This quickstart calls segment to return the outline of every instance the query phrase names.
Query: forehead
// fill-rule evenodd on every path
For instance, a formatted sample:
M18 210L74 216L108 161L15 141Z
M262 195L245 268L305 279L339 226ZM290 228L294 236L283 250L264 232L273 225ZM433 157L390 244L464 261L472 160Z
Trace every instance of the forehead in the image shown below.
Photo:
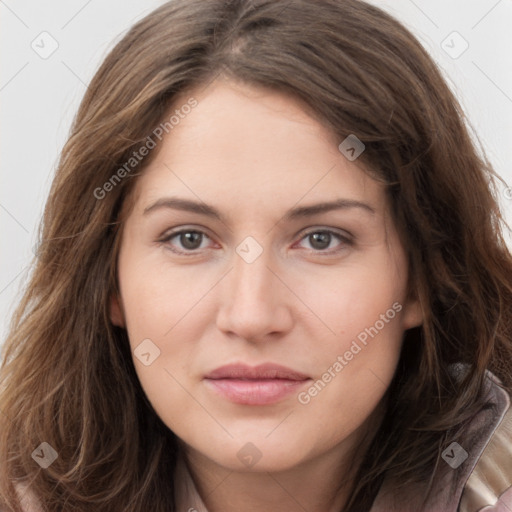
M223 81L211 83L206 89L193 90L176 98L170 111L174 112L192 96L198 104L179 120L163 138L157 157L143 173L137 184L138 196L146 203L167 191L210 202L227 203L231 206L285 207L301 202L329 201L343 197L371 201L376 207L383 206L384 197L382 186L370 178L357 161L351 163L338 149L339 142L333 133L309 114L303 103L289 95L267 89Z

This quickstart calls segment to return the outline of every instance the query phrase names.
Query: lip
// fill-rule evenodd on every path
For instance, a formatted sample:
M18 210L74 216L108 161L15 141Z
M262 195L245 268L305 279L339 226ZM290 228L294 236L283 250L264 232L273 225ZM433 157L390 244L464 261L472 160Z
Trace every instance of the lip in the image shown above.
M234 403L245 405L266 405L279 402L303 386L309 381L310 377L302 373L280 365L269 363L265 363L254 367L243 364L233 364L220 367L207 374L204 378L205 383L214 391Z

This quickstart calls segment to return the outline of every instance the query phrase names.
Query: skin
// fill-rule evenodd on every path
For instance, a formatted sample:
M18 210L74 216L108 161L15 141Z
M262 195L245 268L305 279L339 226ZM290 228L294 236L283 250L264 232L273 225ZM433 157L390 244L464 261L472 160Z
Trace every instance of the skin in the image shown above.
M320 512L341 510L361 455L379 425L386 391L395 371L405 330L421 324L422 316L418 301L407 296L407 258L391 218L383 187L338 151L339 139L313 118L299 101L279 92L219 79L204 90L198 89L181 99L194 96L199 103L164 139L158 154L136 183L133 205L124 223L118 261L119 297L111 297L111 322L127 329L132 350L149 337L161 353L148 367L133 357L138 377L157 414L181 441L190 471L210 512L281 510ZM252 366L271 361L311 376L306 391L350 348L352 341L398 301L402 308L307 405L299 402L296 392L273 405L238 405L213 392L202 378L210 371L225 364L243 362ZM143 212L161 198L170 196L204 202L220 211L223 221L201 214L163 207ZM283 219L289 209L342 199L362 202L372 208L346 207L292 220ZM254 238L264 251L254 262L248 264L235 250L248 235ZM163 241L174 227L207 233L192 249L180 235ZM260 451L261 459L248 469L236 455L248 441ZM327 243L320 247L309 234L328 229L348 239L327 236Z

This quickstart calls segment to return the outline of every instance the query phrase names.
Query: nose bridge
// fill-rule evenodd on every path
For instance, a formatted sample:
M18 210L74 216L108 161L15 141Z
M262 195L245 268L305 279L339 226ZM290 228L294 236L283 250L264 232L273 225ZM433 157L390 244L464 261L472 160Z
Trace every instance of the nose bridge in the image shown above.
M268 303L272 301L273 294L270 291L276 292L275 287L275 277L268 268L272 258L269 250L261 250L260 255L253 253L257 249L249 247L249 251L246 256L242 251L247 248L242 243L237 249L237 253L234 257L232 274L231 278L233 297L241 301L258 303L262 301Z
M218 327L224 331L234 332L241 337L248 339L257 339L271 332L283 331L289 328L291 316L288 308L286 295L275 276L271 270L273 259L270 250L264 249L257 255L253 252L251 257L247 257L255 247L250 248L244 253L243 248L248 249L241 243L233 257L232 270L229 274L224 285L218 319Z

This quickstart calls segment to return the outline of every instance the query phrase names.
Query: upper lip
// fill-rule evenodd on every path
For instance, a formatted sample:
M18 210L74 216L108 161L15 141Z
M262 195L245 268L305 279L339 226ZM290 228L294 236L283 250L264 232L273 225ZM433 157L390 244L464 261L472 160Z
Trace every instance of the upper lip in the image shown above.
M269 379L282 379L300 381L310 379L307 375L291 369L287 367L271 363L267 363L256 366L251 366L241 363L236 364L230 364L222 366L212 371L204 377L208 379L244 379L248 380Z

